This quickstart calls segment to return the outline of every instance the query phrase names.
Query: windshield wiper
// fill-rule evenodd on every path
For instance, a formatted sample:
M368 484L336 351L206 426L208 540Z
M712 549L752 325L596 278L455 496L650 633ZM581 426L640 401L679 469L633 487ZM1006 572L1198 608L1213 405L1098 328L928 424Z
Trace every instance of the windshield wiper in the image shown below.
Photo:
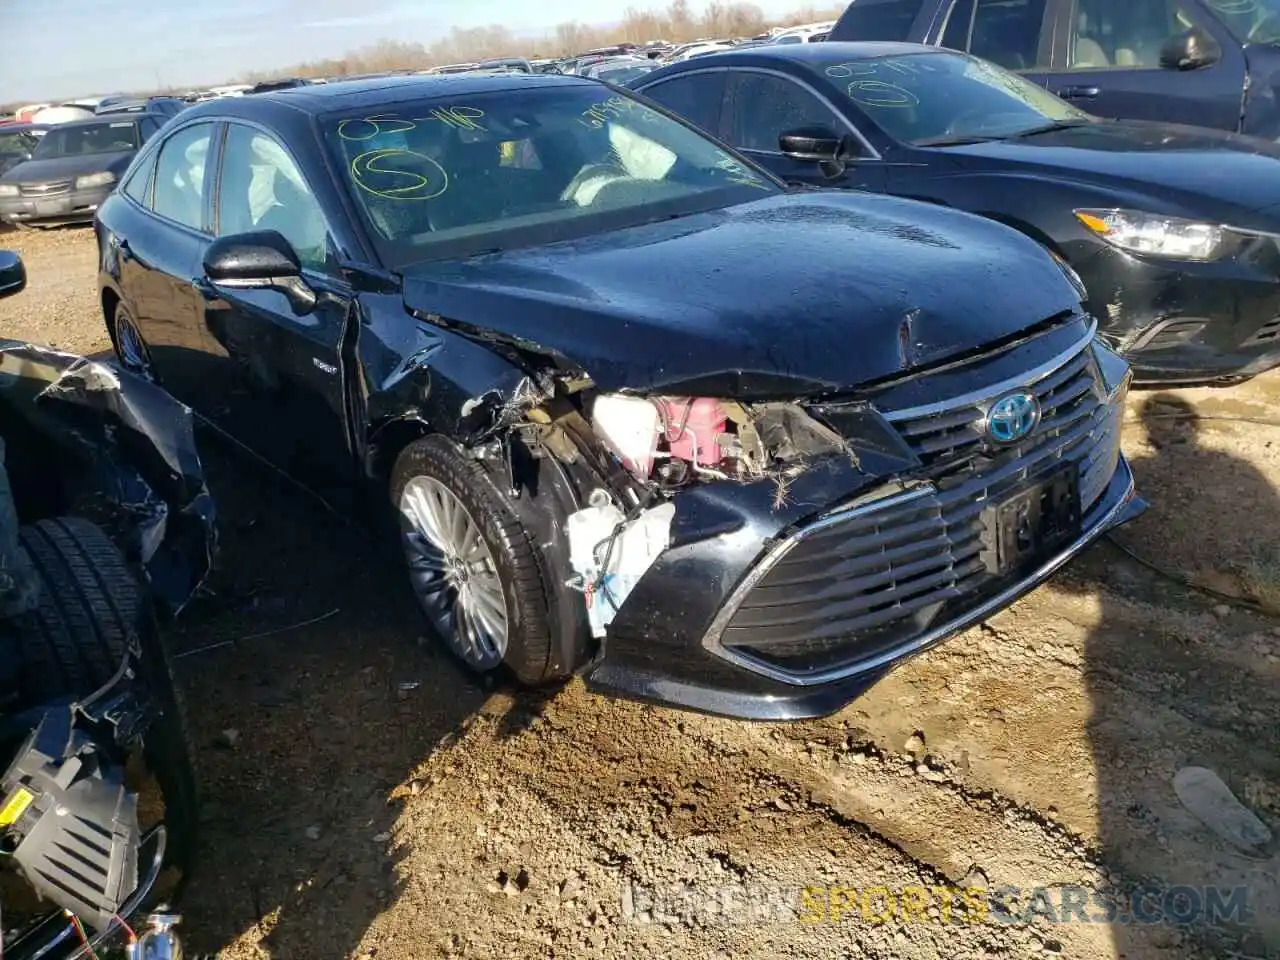
M913 146L926 147L957 146L990 142L1003 138L990 136L967 135L969 136L946 136L913 141Z
M1009 135L1009 139L1023 138L1036 135L1070 129L1089 124L1093 122L1092 120L1073 120L1057 121L1028 129Z

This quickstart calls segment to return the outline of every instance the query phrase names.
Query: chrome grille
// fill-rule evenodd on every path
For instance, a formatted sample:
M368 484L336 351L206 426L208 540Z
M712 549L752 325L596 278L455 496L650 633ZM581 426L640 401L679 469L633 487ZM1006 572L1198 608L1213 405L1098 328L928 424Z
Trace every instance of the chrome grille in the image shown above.
M51 181L36 183L23 183L19 185L19 190L22 195L34 197L50 197L70 192L73 182L70 178L65 180Z
M1121 409L1107 405L1090 348L1085 348L1027 388L1042 403L1041 423L1025 442L1010 448L991 448L981 430L987 407L1006 391L996 392L978 402L931 410L927 415L887 414L925 466L913 488L852 507L801 532L744 596L720 635L720 644L777 669L801 675L871 658L977 606L985 597L1009 584L993 572L983 554L989 539L982 513L1032 481L1039 481L1070 462L1078 467L1081 508L1086 518L1107 488L1118 463Z

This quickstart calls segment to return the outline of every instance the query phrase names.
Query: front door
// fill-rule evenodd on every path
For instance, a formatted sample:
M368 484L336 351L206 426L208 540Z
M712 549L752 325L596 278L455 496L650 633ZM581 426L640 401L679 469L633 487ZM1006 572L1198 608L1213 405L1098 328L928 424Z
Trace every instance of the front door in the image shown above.
M1083 109L1104 117L1180 123L1236 131L1240 124L1246 67L1244 54L1229 32L1192 0L1060 0L1065 14L1047 88ZM1222 49L1222 58L1215 64L1194 70L1165 69L1160 66L1160 50L1167 40L1194 27L1211 34Z
M864 155L845 164L843 172L835 175L823 169L817 162L797 159L783 154L779 147L779 138L783 133L810 128L825 128L837 137L852 136L855 142L866 144L847 119L824 97L811 87L792 77L772 71L752 68L731 72L721 126L723 139L783 180L817 186L883 191L885 182L884 165L867 146Z
M214 231L224 237L255 231L277 231L297 252L306 282L320 297L312 309L301 309L284 291L232 289L201 282L205 294L204 323L219 368L217 418L227 431L300 482L320 492L342 488L351 480L354 463L349 443L342 348L354 304L352 292L333 264L327 224L321 207L290 154L275 138L253 126L229 123L219 176Z

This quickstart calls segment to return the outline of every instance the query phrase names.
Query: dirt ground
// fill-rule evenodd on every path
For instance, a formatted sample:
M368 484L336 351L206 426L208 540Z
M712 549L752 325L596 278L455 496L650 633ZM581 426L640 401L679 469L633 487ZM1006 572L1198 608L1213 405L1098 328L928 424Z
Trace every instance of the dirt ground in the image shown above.
M184 909L191 948L231 958L636 957L995 958L1057 954L1072 958L1280 957L1280 842L1246 851L1215 834L1178 801L1172 779L1185 766L1210 767L1257 817L1280 833L1280 618L1188 587L1103 542L1011 610L905 665L836 717L798 725L749 725L598 698L574 682L546 696L475 685L427 638L394 570L361 535L210 439L204 454L222 519L225 570L217 592L170 632L196 732L206 802L201 866ZM1134 395L1124 443L1151 511L1116 536L1128 551L1180 578L1280 610L1280 375L1235 388ZM0 305L0 333L94 354L108 346L95 300L93 238L87 229L0 235L28 259L29 292ZM1145 891L1143 922L1104 922L1105 890ZM1028 910L1022 918L983 912L987 899L931 892L952 886L981 887ZM1210 918L1213 900L1245 911Z

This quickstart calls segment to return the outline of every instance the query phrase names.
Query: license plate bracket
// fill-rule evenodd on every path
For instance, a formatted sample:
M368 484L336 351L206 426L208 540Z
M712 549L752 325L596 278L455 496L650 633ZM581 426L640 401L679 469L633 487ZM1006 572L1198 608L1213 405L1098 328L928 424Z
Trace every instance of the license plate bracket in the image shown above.
M1035 560L1040 559L1056 548L1077 538L1081 528L1081 511L1079 491L1079 471L1076 464L1068 465L1025 485L983 512L983 559L990 573L1006 575Z

